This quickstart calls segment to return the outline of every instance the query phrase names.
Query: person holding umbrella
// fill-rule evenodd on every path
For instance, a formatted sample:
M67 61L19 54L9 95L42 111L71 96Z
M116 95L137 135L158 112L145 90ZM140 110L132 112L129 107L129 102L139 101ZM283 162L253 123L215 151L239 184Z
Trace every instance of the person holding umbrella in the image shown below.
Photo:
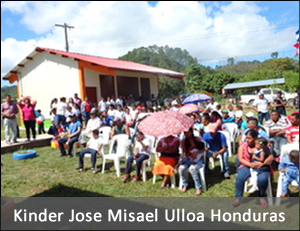
M163 181L161 185L161 189L168 187L169 177L174 175L174 168L177 163L178 163L179 159L179 147L180 143L178 138L174 136L170 135L168 136L163 138L159 140L156 150L156 152L162 153L161 154L159 158L156 162L154 166L152 171L154 175L160 175L163 177Z

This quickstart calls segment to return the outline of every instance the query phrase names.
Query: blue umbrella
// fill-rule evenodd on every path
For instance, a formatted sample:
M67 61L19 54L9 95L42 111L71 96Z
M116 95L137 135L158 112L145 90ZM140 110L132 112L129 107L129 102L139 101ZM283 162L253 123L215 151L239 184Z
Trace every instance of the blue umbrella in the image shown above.
M212 98L204 94L198 93L195 94L193 94L186 98L182 103L182 104L195 103L208 101Z

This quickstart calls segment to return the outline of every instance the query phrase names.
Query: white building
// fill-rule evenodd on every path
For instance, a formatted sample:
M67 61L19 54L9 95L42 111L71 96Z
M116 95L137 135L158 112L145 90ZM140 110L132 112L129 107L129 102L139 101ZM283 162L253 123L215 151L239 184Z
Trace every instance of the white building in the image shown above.
M53 98L67 97L67 99L74 96L74 93L78 93L82 100L86 96L94 103L98 103L101 96L113 96L117 97L120 95L125 96L132 94L137 101L142 94L148 100L151 94L158 95L159 91L159 76L165 76L182 79L185 75L181 73L122 60L113 59L81 54L38 47L2 78L12 83L17 81L18 97L29 96L37 101L36 109L41 109L47 118L50 110L50 103Z

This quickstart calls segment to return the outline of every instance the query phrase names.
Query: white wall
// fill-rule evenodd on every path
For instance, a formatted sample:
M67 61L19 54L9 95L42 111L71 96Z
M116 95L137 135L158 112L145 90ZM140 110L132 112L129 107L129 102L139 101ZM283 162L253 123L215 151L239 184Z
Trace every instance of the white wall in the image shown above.
M73 97L74 93L80 94L79 89L79 76L77 62L70 58L64 58L59 55L53 55L46 52L42 52L34 56L32 61L26 63L25 67L21 69L20 79L20 94L24 96L30 96L37 101L36 109L41 109L44 115L49 118L50 103L53 98L67 97L65 98Z

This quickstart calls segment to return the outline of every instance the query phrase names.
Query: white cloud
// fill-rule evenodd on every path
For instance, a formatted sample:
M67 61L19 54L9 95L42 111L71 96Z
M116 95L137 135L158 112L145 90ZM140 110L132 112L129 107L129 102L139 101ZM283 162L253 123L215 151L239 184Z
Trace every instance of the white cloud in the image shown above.
M70 2L60 1L41 1L33 2L29 1L17 2L6 1L1 3L1 10L12 12L21 16L21 23L29 30L37 34L37 37L27 41L18 41L12 38L1 41L1 74L6 73L28 54L37 46L65 50L64 29L53 25L66 23L76 28L67 31L70 43L70 51L108 57L116 58L135 48L152 45L178 47L185 49L193 56L201 60L207 60L230 57L238 57L250 54L272 53L290 47L295 41L291 34L294 34L295 28L289 28L279 31L266 18L261 15L261 9L252 2L233 2L225 4L190 1L159 2L154 6L150 6L147 2L121 1L116 2L110 1L94 1L88 2L74 1Z

